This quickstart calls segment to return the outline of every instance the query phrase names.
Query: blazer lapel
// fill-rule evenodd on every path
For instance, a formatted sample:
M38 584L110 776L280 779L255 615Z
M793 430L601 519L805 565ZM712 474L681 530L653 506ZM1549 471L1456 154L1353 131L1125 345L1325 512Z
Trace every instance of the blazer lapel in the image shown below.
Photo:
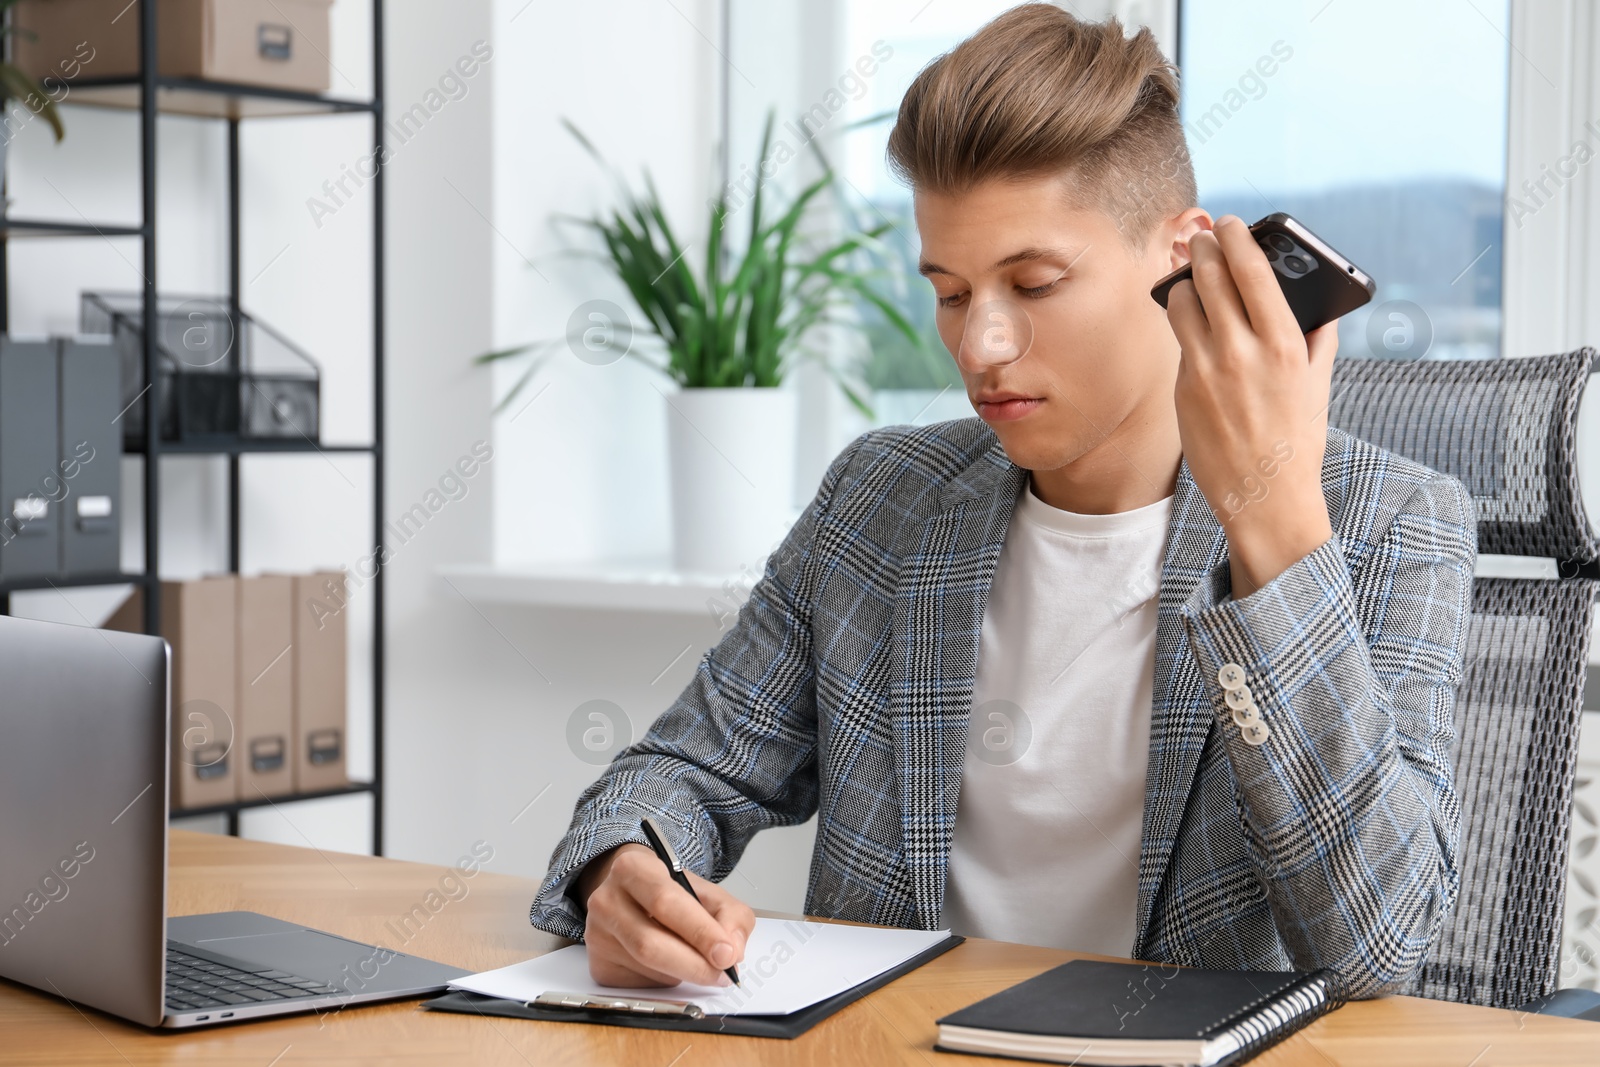
M1227 544L1219 523L1193 480L1186 462L1181 463L1161 576L1152 695L1152 718L1138 879L1136 949L1143 945L1156 896L1169 863L1212 721L1212 713L1195 659L1189 648L1180 610L1202 581L1212 581L1227 557Z
M1028 472L1009 463L997 442L985 456L944 489L934 514L924 522L901 569L893 610L894 677L890 696L905 859L916 911L915 923L924 929L933 929L940 914L964 759L985 603L1012 512L1027 482Z

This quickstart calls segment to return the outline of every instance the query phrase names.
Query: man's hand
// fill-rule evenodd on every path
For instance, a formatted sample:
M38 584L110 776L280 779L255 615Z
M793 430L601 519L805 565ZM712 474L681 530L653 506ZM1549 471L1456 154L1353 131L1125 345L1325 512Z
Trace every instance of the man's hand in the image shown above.
M1194 479L1228 536L1234 598L1246 597L1333 536L1321 483L1331 372L1338 341L1336 321L1303 335L1267 259L1242 219L1223 215L1213 231L1200 231L1188 242L1195 281L1178 283L1169 294L1167 314L1182 351L1175 398L1182 447Z
M592 978L603 985L637 988L674 985L682 981L705 985L728 985L725 969L741 961L755 920L752 910L716 884L688 873L700 903L673 881L661 860L647 847L630 842L590 861L579 878L578 893L587 905L586 941Z

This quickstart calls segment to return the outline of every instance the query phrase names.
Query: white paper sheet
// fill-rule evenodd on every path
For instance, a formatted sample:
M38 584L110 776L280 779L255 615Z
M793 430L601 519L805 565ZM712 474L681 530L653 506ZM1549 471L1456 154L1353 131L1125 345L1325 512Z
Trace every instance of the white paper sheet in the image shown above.
M930 932L758 918L743 960L738 966L741 983L738 987L709 987L686 983L669 988L627 989L597 985L590 976L585 945L575 945L510 966L468 976L450 983L450 988L518 1001L529 1001L546 992L608 995L696 1002L707 1014L789 1014L848 990L895 967L948 937L948 931Z

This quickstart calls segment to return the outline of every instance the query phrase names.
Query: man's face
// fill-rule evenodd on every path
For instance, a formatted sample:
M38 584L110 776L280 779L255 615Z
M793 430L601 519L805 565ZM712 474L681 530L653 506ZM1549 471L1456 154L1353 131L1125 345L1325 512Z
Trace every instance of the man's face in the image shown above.
M922 244L922 271L936 288L938 333L956 360L973 408L997 434L1009 458L1019 466L1040 472L1068 466L1104 445L1114 448L1160 420L1171 420L1178 347L1163 310L1149 295L1150 288L1178 264L1171 252L1182 216L1157 227L1141 256L1129 252L1112 218L1099 211L1069 208L1063 177L1020 181L992 181L954 196L918 191L914 207Z

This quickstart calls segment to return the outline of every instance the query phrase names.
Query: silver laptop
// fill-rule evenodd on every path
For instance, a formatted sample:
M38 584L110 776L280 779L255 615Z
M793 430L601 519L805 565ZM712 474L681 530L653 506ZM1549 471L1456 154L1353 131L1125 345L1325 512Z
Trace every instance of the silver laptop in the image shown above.
M469 972L247 911L166 917L166 892L170 703L168 647L161 638L0 617L0 976L148 1026L193 1027L300 1012L332 1012L350 1005L434 993Z

